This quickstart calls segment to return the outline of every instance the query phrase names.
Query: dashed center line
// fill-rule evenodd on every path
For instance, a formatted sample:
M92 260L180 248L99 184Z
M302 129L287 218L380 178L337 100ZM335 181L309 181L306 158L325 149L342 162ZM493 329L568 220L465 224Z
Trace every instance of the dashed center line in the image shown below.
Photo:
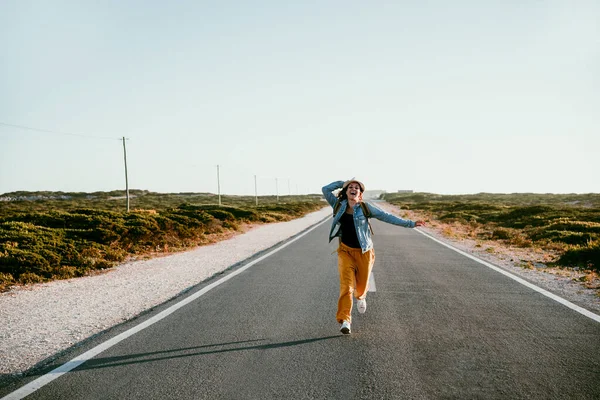
M368 292L376 292L376 286L373 273L372 270L369 277L368 288Z

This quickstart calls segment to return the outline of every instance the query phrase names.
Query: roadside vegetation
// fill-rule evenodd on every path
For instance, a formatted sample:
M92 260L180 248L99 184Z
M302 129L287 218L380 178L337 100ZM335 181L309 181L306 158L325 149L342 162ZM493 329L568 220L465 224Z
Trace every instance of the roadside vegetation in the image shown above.
M246 224L288 221L324 207L320 195L292 196L267 196L259 197L257 206L253 196L222 196L222 205L218 205L218 195L206 193L190 193L164 194L135 190L130 192L130 212L126 212L125 193L121 191L88 193L40 192L13 192L0 196L0 292L14 285L36 283L82 276L112 267L132 257L141 257L179 251L214 242L238 231Z
M582 280L597 281L600 271L600 194L491 194L483 193L471 195L441 195L425 193L389 193L382 196L386 201L403 209L418 213L422 218L446 224L444 232L446 236L463 236L471 239L488 242L493 241L505 246L528 249L532 251L541 250L553 256L545 263L551 267L574 269L589 272L581 277ZM490 246L490 253L495 250ZM529 262L523 265L530 267Z
M14 285L34 283L83 276L110 268L128 259L171 253L214 242L240 231L245 224L287 221L323 207L322 195L292 196L261 196L257 207L254 196L222 196L222 205L218 206L218 196L210 193L179 193L163 194L133 189L131 194L130 213L125 212L124 191L85 193L40 192L12 192L0 196L0 292ZM600 194L570 195L544 194L503 194L441 195L425 193L388 193L381 196L384 200L433 224L444 225L443 233L449 237L471 239L485 244L487 252L495 252L491 243L544 254L543 262L550 268L584 271L577 279L600 291ZM532 261L522 261L522 267L533 268Z

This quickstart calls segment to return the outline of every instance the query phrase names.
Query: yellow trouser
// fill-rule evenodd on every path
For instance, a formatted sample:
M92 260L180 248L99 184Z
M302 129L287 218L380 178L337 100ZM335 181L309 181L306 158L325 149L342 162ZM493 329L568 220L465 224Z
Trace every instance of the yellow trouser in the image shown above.
M338 268L340 280L340 292L336 317L337 321L341 323L345 320L351 323L351 313L353 301L352 295L358 299L365 299L368 287L368 281L375 259L375 254L373 248L363 254L361 248L351 248L340 242L338 250Z

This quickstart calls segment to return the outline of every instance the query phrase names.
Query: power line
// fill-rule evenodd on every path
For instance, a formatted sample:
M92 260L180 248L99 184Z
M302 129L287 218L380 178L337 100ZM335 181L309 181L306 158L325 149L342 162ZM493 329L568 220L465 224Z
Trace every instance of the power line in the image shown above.
M27 130L50 133L55 134L71 136L75 136L89 138L102 139L117 140L121 141L123 138L119 138L100 136L88 135L63 132L36 128L25 126L0 122L0 125L10 127Z

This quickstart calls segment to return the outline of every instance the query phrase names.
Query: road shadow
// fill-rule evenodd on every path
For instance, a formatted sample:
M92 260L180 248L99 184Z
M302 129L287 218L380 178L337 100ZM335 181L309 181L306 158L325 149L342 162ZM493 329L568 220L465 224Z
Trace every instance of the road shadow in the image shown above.
M72 370L77 371L106 368L176 359L181 358L202 356L223 353L258 350L269 350L308 344L343 337L342 334L322 337L305 339L292 341L273 343L255 344L258 342L263 342L267 339L259 339L203 345L143 353L129 354L120 356L104 357L97 357L87 361ZM48 366L37 375L42 375L60 366L67 366L69 362L64 364Z

